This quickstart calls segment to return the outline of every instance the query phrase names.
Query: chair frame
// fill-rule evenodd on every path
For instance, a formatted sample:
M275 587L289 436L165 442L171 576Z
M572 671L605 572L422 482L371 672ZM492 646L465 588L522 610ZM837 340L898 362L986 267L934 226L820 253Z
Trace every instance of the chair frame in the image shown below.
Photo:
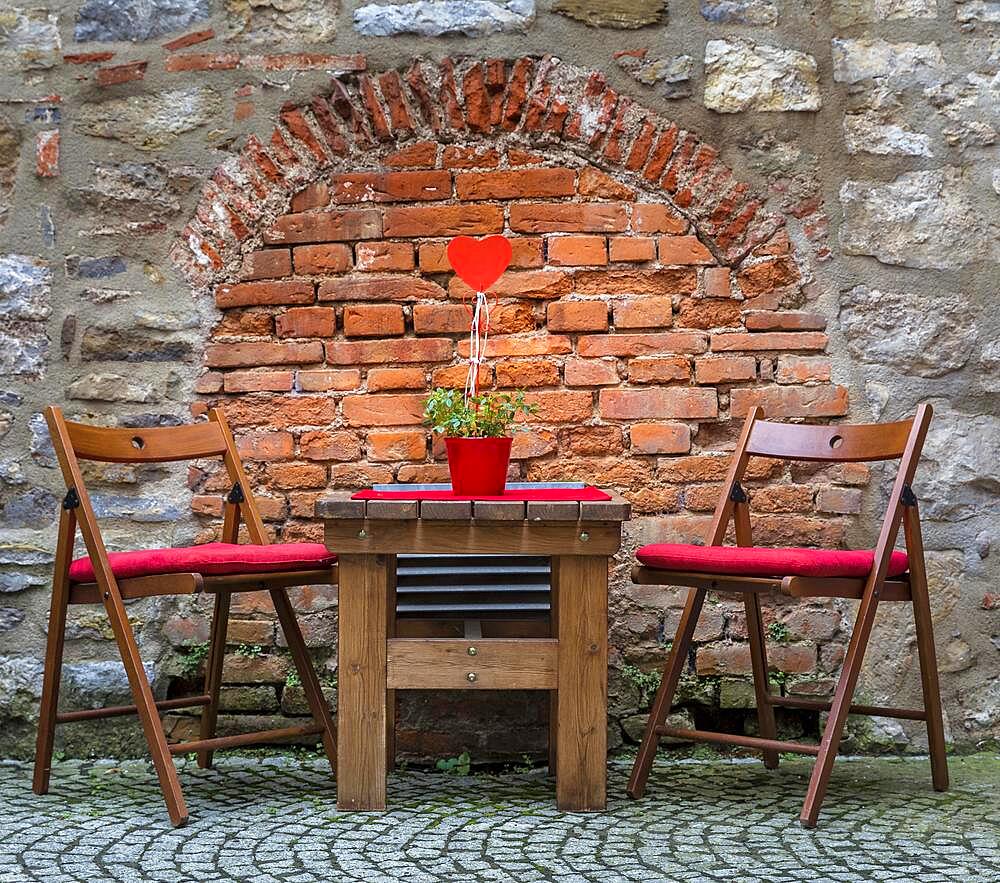
M67 421L58 407L48 407L45 415L67 490L60 512L33 783L35 794L48 793L56 724L135 714L139 717L172 824L184 825L189 815L172 755L196 752L199 768L211 768L214 751L316 734L320 736L332 769L336 773L335 726L285 588L296 586L337 583L337 568L216 576L185 572L119 580L113 574L106 549L80 469L79 460L121 463L157 463L221 456L232 487L225 499L221 542L238 543L241 520L253 544L270 544L231 432L221 409L210 409L207 422L175 427L143 429L102 428ZM268 590L313 717L313 724L221 737L215 735L232 592ZM203 694L196 696L156 701L123 603L127 600L158 595L192 595L204 592L215 595ZM129 682L134 705L58 712L58 703L68 605L101 603L106 610ZM202 707L200 739L169 745L158 712L189 707ZM71 583L68 576L78 526L96 575L93 583Z
M721 574L675 572L637 565L631 574L637 584L686 586L690 589L626 791L632 798L642 797L661 736L761 749L765 768L776 769L781 751L816 756L799 821L805 827L815 827L849 713L926 721L934 790L945 791L949 785L938 675L917 498L911 486L932 414L931 406L922 403L911 420L887 424L821 426L764 422L762 408L751 408L733 454L709 534L709 545L722 545L732 518L737 546L752 546L749 501L741 483L751 456L789 460L849 462L901 460L875 549L872 569L864 579L786 577L782 578L752 578ZM753 737L669 727L665 725L688 656L697 622L708 590L744 593L760 737ZM769 688L765 636L758 593L776 591L791 597L836 597L860 599L857 616L833 698L830 702L773 695ZM880 601L909 601L913 607L923 698L922 709L903 709L851 704ZM776 738L775 707L830 711L819 745L781 741ZM890 557L902 524L909 561L908 573L887 580Z

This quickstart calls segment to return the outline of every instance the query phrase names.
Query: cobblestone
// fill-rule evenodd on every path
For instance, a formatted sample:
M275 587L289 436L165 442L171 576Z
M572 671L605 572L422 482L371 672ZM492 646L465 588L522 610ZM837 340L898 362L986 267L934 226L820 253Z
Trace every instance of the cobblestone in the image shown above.
M611 761L608 813L562 814L553 807L553 784L543 771L461 777L410 771L396 773L390 780L390 810L384 814L337 812L334 785L320 761L222 756L215 771L202 771L186 761L180 764L192 821L182 830L169 828L151 768L145 762L64 762L56 764L49 796L31 795L29 766L15 762L0 763L0 875L1 883L56 883L60 881L169 881L173 883L218 883L222 881L497 881L743 881L1000 881L1000 807L995 798L1000 762L994 755L951 759L952 790L942 794L931 791L926 760L842 760L836 770L819 828L808 832L796 820L810 765L798 759L769 774L757 761L663 761L654 769L646 798L635 802L624 796L628 761Z

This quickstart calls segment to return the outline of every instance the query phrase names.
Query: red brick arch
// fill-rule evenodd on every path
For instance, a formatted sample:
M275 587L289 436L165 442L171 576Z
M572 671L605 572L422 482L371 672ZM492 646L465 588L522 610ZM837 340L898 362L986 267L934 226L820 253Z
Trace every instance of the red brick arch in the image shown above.
M325 487L440 478L447 474L419 421L423 398L431 385L460 385L468 317L461 300L470 293L451 273L442 253L450 235L503 232L514 241L515 262L494 292L498 298L487 386L527 388L542 410L530 431L518 436L517 467L526 478L597 478L621 488L642 512L672 513L681 535L697 533L710 509L721 458L714 454L753 401L780 417L824 418L847 413L846 390L830 383L823 317L801 311L800 277L782 220L697 137L608 87L603 77L550 59L415 61L407 70L337 77L329 93L284 109L267 145L252 137L239 154L216 170L172 255L197 290L211 292L222 315L207 348L199 392L225 404L287 538L315 533L307 520L312 497ZM819 511L814 488L761 499L764 534L807 542L840 540L841 514Z
M611 89L600 72L587 72L553 59L446 59L438 65L418 59L406 70L334 77L331 92L300 106L285 106L268 145L251 136L238 157L217 169L195 216L172 255L196 285L218 279L240 244L253 234L267 207L273 208L328 169L377 164L391 154L394 167L421 166L427 140L444 144L501 138L530 148L570 152L670 204L693 224L699 236L717 257L734 267L755 247L772 238L784 224L780 215L768 213L752 185L739 181L719 159L718 151L695 135Z

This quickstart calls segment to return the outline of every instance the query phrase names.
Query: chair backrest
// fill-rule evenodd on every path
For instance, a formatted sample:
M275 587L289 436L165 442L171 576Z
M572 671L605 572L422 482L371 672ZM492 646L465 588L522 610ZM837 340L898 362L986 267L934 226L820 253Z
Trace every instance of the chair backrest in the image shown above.
M931 405L921 404L912 419L892 423L859 425L815 425L787 424L764 421L764 410L758 406L750 409L735 449L715 512L708 541L711 546L723 544L730 518L734 519L738 545L749 545L751 541L749 508L740 484L751 456L792 460L839 462L882 461L896 459L900 462L875 550L875 559L868 588L884 581L891 552L894 546L905 507L916 517L917 502L911 486L932 414Z
M73 452L78 459L119 463L141 463L177 461L224 455L227 451L226 440L220 424L215 421L197 424L145 429L130 429L99 427L63 420L63 424Z
M859 462L898 459L903 456L914 422L913 418L903 421L881 424L845 425L811 425L778 423L761 420L754 421L747 445L749 455L792 460L845 462Z
M225 502L221 541L234 543L238 541L240 519L244 520L251 542L266 545L268 540L231 432L221 409L210 409L206 423L144 429L98 427L66 420L60 408L51 406L44 411L56 455L67 487L67 494L63 503L60 542L65 534L71 549L75 527L79 527L102 589L117 591L117 585L111 572L106 550L79 464L80 460L120 463L155 463L221 457L233 487Z

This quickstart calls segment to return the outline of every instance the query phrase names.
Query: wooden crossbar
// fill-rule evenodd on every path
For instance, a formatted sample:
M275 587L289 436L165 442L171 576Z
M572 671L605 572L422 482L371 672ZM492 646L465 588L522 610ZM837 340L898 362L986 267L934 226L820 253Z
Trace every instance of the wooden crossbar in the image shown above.
M93 709L86 709L59 713L56 717L56 723L62 723L125 716L139 713L136 705L127 705L125 706L112 706ZM207 694L159 701L155 703L157 709L162 711L194 707L202 707L208 705L211 701L211 697Z
M324 729L323 725L315 724L306 725L220 737L196 740L169 745L168 749L171 754L185 754L190 752L211 751L250 745L273 742L278 740L322 733Z
M805 754L817 756L820 746L793 742L709 731L684 729L663 725L655 728L655 732L662 735L689 741L697 741L739 746L761 750L767 750Z
M923 721L927 719L926 712L922 709L896 708L855 704L850 704L849 713L860 715L888 717L892 718ZM769 700L771 705L783 707L809 710L828 711L831 707L832 703L828 701L789 697L771 696Z

